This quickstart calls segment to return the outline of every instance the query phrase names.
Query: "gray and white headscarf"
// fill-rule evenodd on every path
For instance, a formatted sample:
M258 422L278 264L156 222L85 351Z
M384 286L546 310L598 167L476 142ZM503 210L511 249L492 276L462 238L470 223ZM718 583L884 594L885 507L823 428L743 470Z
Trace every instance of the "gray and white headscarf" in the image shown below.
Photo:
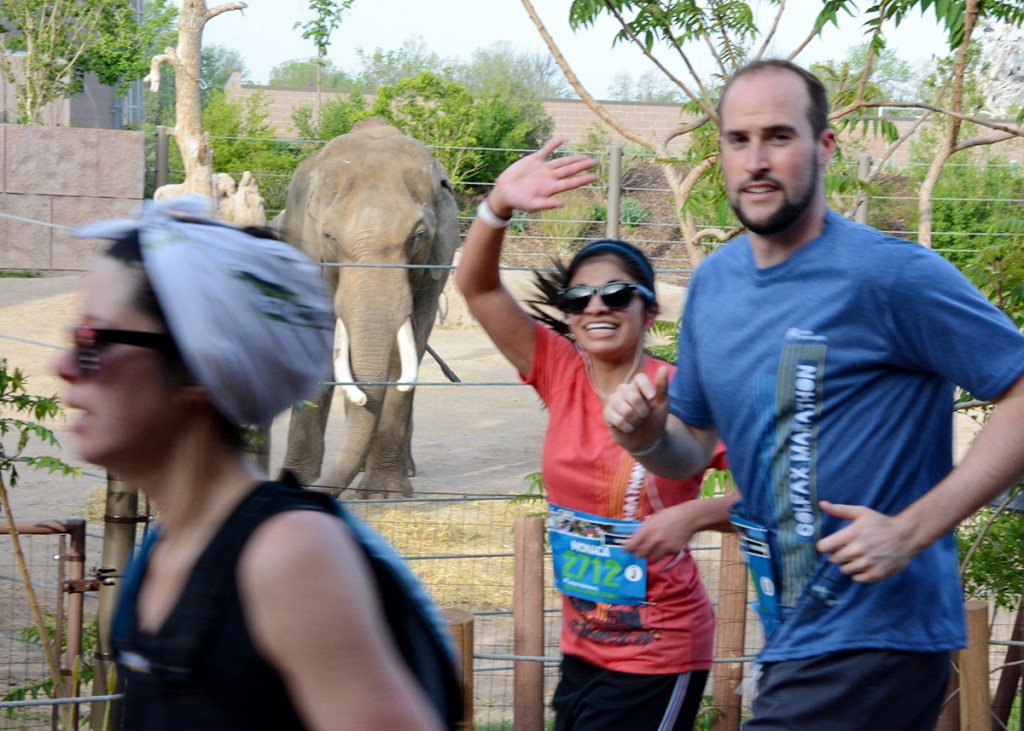
M141 244L143 266L166 317L169 331L193 377L209 390L215 407L233 423L266 426L282 410L308 396L327 371L333 339L334 319L329 293L316 264L294 247L284 242L252 236L237 228L213 220L210 201L200 196L186 196L159 202L147 201L138 218L98 221L76 229L74 235L85 238L121 239L137 230Z

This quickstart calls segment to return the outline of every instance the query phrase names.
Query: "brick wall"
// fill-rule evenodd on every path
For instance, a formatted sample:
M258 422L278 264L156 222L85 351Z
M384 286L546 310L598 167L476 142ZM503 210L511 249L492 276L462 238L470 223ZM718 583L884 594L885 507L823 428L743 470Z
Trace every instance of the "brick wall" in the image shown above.
M242 85L240 74L235 72L226 86L227 97L237 100L262 92L269 97L269 120L282 138L295 138L296 134L292 124L292 113L298 106L314 106L316 98L315 91L308 89L291 89ZM602 103L611 116L618 120L622 126L646 138L663 139L680 123L679 105L670 104L647 104L611 101ZM565 137L572 143L585 139L591 127L595 126L607 133L609 144L630 144L610 129L581 100L545 100L544 106L554 123L554 136ZM841 142L845 154L852 160L865 151L877 160L887 147L885 141L877 134L855 131L843 135ZM1019 138L991 148L1000 156L1024 163L1024 142ZM909 162L910 142L903 144L888 162L900 168ZM892 119L901 135L910 132L916 119ZM675 141L669 148L676 150L684 149L687 142L683 139ZM325 101L340 95L334 92L324 92L321 98ZM928 122L921 128L928 129Z
M73 227L95 219L129 216L138 210L144 191L145 159L141 132L2 124L0 128L0 212L53 225ZM89 259L105 244L75 239L64 229L0 217L0 270L65 271L86 269Z

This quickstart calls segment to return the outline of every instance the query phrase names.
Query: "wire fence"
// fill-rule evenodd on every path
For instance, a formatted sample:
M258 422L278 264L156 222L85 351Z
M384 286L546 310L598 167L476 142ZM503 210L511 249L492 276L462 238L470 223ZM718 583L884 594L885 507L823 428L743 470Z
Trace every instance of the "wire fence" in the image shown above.
M471 496L450 487L427 490L434 499L351 501L349 507L382 532L407 559L441 606L468 609L475 621L474 672L475 728L493 730L512 727L515 662L543 663L546 698L550 697L557 673L560 600L548 581L546 592L543 655L525 661L514 654L512 609L513 575L512 523L516 517L544 511L538 498L492 494ZM45 670L24 601L24 590L13 564L0 565L0 602L0 620L8 622L1 628L0 679L8 705L0 704L0 728L54 728L54 709L23 705L38 696L46 703ZM651 161L638 156L622 179L621 194L640 201L646 215L635 212L622 233L650 254L660 278L674 277L683 282L692 270L682 245L669 187L658 183L660 173ZM502 262L504 271L530 271L550 266L550 254L566 254L582 241L602 235L607 222L595 214L607 191L596 185L584 212L513 222ZM518 381L468 378L455 384L427 369L418 384L417 409L439 409L457 419L460 392L479 387L495 388L493 412L465 414L466 425L455 422L448 433L419 435L424 452L434 455L462 447L455 443L460 429L490 430L495 434L493 449L479 455L479 469L504 448L499 420L511 400L526 398L508 395L525 388ZM61 550L45 543L53 537L31 537L30 573L44 604L56 617L62 600L61 580L52 573ZM718 602L720 559L718 539L710 537L695 544L695 554L714 601ZM991 668L1002 667L1013 629L1013 616L1004 610L992 612L990 648ZM16 340L21 348L54 348L57 341L9 334L7 322L0 319L0 353ZM938 204L1020 207L1021 197L983 196L971 199L942 197ZM1008 225L1004 230L970 231L943 230L935 235L982 240L985 236L1012 239L1018 234ZM748 611L744 657L755 655L761 640L760 628ZM450 486L481 484L480 470L446 478ZM913 195L877 196L877 202L909 203L917 200ZM95 602L86 600L84 626L95 620ZM26 332L47 332L51 324L40 320ZM520 472L521 476L538 466L527 462ZM503 492L523 489L506 481ZM7 562L10 551L2 549L0 559ZM467 226L472 214L465 213L461 220ZM907 230L893 230L898 235L914 235ZM486 190L484 180L472 184Z
M621 178L610 179L611 160L620 148L593 149L578 144L574 151L587 153L599 161L597 183L567 197L567 206L557 212L516 215L506 235L503 262L508 265L544 266L552 255L568 255L588 240L603 236L608 230L609 186L615 186L620 198L616 232L645 251L671 283L685 283L692 271L692 263L683 242L677 204L653 153L631 146L622 155ZM994 243L1017 243L1021 234L1021 208L1024 203L1024 176L1017 162L1005 162L990 154L977 156L974 162L950 162L930 200L933 207L932 248L952 258L973 254ZM927 163L911 163L901 168L887 167L867 189L867 222L886 233L906 239L916 239L920 202L917 195L928 167ZM846 186L834 185L833 202L845 211L861 188L848 182L857 178L858 160L841 159L828 166L830 180L847 181ZM693 213L695 230L730 229L738 224L722 200L703 193L704 211ZM290 173L252 171L267 201L267 215L272 218L282 210ZM454 182L463 195L461 221L465 230L474 216L471 201L486 193L493 181L474 172ZM491 156L506 159L510 152L524 154L530 151L486 148L452 148L434 145L431 149L439 155L454 151L470 151L486 162ZM320 148L322 141L285 139L272 142L308 154ZM163 175L173 182L183 178L183 170L168 170ZM235 142L266 143L270 141L232 137ZM223 170L237 179L243 170ZM987 175L996 180L986 185L979 177Z

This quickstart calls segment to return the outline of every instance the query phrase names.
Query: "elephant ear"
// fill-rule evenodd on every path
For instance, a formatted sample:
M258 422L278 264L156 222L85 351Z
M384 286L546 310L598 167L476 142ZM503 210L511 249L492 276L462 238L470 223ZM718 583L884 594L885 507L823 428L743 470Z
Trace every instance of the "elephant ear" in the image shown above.
M435 204L435 210L437 225L434 245L431 250L429 263L441 266L449 266L452 262L456 250L461 243L461 237L458 214L458 209L451 181L439 164L435 160L434 167L438 182L438 192ZM435 279L447 275L447 269L431 269L431 274Z

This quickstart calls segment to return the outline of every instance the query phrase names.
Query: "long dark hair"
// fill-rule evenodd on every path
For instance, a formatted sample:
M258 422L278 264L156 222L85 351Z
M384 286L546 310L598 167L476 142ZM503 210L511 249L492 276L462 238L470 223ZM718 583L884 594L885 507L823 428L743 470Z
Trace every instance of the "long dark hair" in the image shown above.
M534 295L524 301L529 314L547 327L564 336L569 337L569 328L563 317L558 314L558 293L567 286L581 265L591 259L601 256L612 256L619 260L624 270L638 283L655 292L655 277L653 267L644 253L634 245L618 239L601 239L589 243L579 250L567 265L560 258L552 257L553 271L534 271ZM652 311L656 303L656 299L645 304L648 312Z

